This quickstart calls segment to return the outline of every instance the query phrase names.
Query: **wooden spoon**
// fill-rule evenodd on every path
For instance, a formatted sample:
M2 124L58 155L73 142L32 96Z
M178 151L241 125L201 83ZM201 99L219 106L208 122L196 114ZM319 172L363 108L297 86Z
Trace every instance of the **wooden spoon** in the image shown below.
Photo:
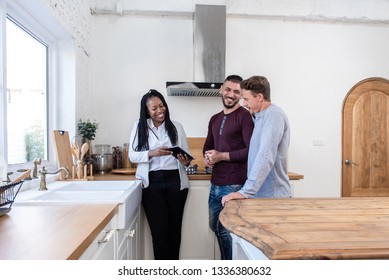
M71 145L73 155L75 156L76 160L79 160L80 158L80 152L79 150L74 143Z
M80 160L82 160L89 149L89 145L88 143L84 143L81 147L81 155Z

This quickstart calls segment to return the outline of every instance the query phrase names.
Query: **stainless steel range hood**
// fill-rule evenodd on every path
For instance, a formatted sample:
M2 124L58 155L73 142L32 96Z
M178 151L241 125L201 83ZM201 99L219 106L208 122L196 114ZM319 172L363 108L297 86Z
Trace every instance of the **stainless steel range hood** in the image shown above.
M219 89L223 82L225 77L225 55L226 49L225 45L226 39L226 6L212 5L199 5L197 4L195 8L194 21L194 82L166 82L167 92L169 96L220 96Z

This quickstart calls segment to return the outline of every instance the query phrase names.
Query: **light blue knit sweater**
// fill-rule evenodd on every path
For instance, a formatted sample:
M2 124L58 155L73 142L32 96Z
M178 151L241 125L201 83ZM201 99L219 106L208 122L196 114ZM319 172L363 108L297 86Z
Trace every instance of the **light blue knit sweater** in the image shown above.
M252 197L291 197L291 189L287 172L287 152L290 140L290 129L288 119L286 115L280 107L273 104L263 111L255 114L254 123L255 127L250 142L248 158L248 177L243 187L239 192L247 198Z

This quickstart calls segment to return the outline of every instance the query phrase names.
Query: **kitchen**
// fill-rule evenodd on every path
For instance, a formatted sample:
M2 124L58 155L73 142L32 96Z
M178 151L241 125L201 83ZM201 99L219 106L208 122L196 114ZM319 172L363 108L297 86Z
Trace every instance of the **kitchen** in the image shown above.
M358 82L369 77L388 77L389 58L387 53L389 29L387 16L383 14L388 4L384 1L373 1L368 4L364 1L341 2L333 5L309 1L302 5L295 5L296 1L202 1L200 4L227 5L226 35L226 73L238 73L244 77L259 74L267 76L272 84L273 101L286 111L292 128L289 155L289 170L304 174L304 179L294 183L294 197L339 197L341 193L341 131L342 103L349 90ZM128 142L130 131L138 115L140 97L152 87L166 94L166 80L189 81L195 78L193 56L193 19L194 1L167 2L151 1L42 1L35 3L21 0L16 2L27 8L31 15L44 21L47 28L58 35L73 60L64 60L66 70L59 88L61 104L66 104L66 109L59 110L56 128L68 130L73 137L76 132L77 119L95 119L101 124L94 143L110 143L113 147ZM167 97L172 116L183 124L189 137L205 137L209 116L222 109L219 98L203 97ZM252 31L257 30L259 34L251 39Z

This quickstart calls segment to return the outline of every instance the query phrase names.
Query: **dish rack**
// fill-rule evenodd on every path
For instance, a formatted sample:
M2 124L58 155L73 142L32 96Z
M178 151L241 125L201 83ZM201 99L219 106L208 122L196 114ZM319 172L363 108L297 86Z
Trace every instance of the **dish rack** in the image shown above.
M13 203L24 181L20 181L18 182L10 183L6 185L0 186L0 216L1 216L9 212L10 212Z

